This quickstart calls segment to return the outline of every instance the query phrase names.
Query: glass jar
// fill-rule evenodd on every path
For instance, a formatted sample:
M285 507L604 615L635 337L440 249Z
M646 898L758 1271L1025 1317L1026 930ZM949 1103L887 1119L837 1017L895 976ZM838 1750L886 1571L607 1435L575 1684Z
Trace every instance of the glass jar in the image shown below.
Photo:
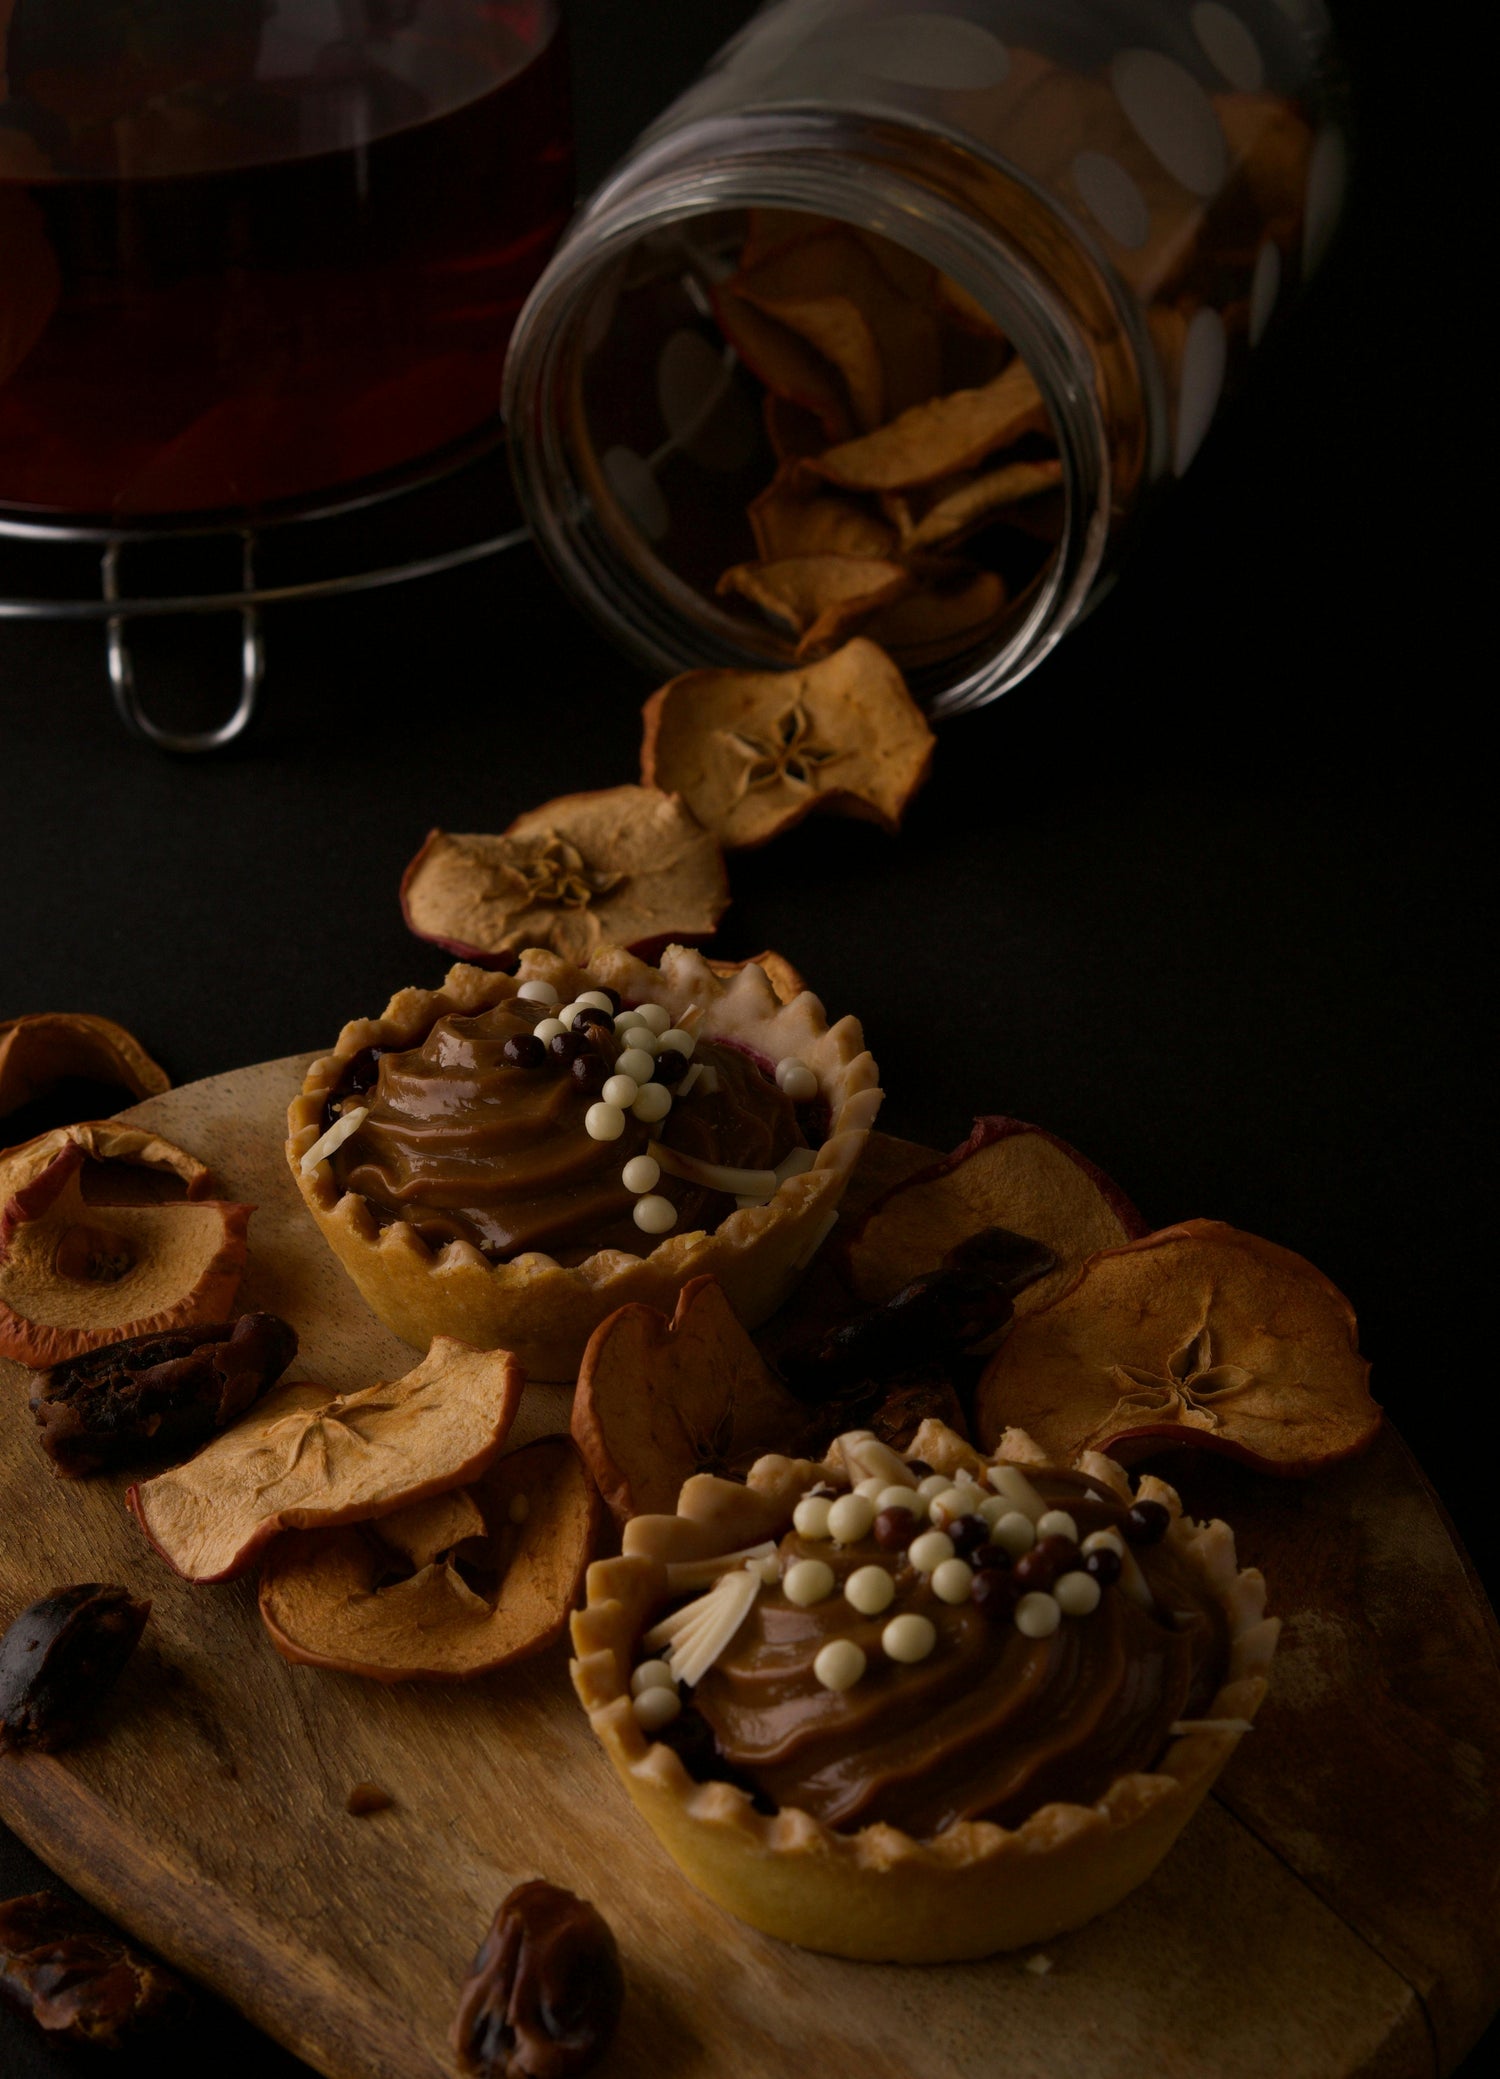
M1321 0L911 0L783 0L760 11L642 139L582 211L522 313L508 361L504 399L519 489L539 543L563 581L623 646L661 673L702 665L787 665L797 639L721 598L714 573L754 552L744 510L782 460L760 426L758 385L720 320L768 223L818 236L830 221L877 260L881 280L1004 335L1040 387L1060 480L1037 566L1006 582L1004 606L938 655L895 652L934 711L953 712L995 698L1032 669L1108 585L1152 498L1189 466L1217 412L1318 261L1340 209L1346 170L1346 103ZM895 336L875 313L877 342Z

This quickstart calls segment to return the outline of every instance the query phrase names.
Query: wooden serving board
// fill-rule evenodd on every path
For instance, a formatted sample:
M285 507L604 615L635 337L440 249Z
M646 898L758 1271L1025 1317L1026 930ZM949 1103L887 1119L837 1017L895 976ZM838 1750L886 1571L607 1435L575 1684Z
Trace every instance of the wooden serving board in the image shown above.
M1500 1695L1494 1622L1419 1472L1390 1432L1363 1461L1308 1484L1266 1482L1194 1461L1182 1478L1191 1504L1222 1505L1288 1624L1267 1708L1210 1800L1155 1878L1112 1913L1033 1957L925 1968L847 1964L784 1946L750 1931L693 1892L635 1817L570 1691L563 1648L479 1685L393 1689L282 1663L260 1629L253 1581L195 1589L159 1562L122 1506L124 1479L59 1482L39 1451L20 1368L0 1364L0 1620L68 1580L117 1580L154 1600L146 1636L91 1738L65 1755L0 1762L0 1815L81 1893L332 2079L446 2079L446 2034L459 1982L501 1895L540 1873L597 1901L618 1931L630 1986L625 2021L605 2070L617 2079L779 2079L790 2070L887 2079L1007 2072L1007 2079L1266 2079L1396 2079L1451 2071L1500 1998L1495 1889L1500 1853ZM244 1302L291 1318L303 1341L296 1372L342 1390L409 1369L412 1353L376 1323L311 1227L284 1167L281 1122L304 1064L289 1059L210 1080L144 1103L132 1115L206 1159L227 1196L257 1204ZM530 1388L514 1442L567 1426L566 1392ZM365 1778L393 1794L392 1809L356 1820L344 1799ZM871 1167L886 1182L913 1158L903 1143L879 1144Z

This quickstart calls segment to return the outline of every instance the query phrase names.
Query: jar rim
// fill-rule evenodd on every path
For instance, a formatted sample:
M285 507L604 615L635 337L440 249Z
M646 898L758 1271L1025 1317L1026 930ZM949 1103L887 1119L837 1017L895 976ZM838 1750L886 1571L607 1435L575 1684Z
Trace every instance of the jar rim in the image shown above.
M741 648L708 640L694 625L690 606L705 602L638 540L634 559L596 512L569 468L561 407L570 393L568 366L605 276L641 238L695 218L757 206L806 210L891 240L931 263L977 300L1010 338L1042 391L1063 466L1063 530L1036 595L1022 618L944 665L912 675L937 718L989 703L1028 675L1090 605L1108 540L1112 490L1109 450L1088 347L1053 288L1001 228L897 166L850 151L851 109L757 110L705 119L666 131L625 162L586 205L521 310L507 360L502 401L518 493L542 552L559 577L622 647L652 668L673 672L716 663L763 669L775 661L753 651L748 629Z

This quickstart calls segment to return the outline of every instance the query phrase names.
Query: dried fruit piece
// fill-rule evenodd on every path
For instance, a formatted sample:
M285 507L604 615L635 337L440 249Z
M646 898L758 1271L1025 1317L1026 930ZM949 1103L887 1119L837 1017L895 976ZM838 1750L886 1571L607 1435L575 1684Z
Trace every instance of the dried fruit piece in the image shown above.
M29 1014L0 1022L0 1117L4 1117L69 1079L88 1080L122 1088L139 1100L169 1090L171 1081L130 1032L106 1017L80 1013Z
M11 1194L0 1215L0 1354L41 1369L120 1339L225 1319L232 1306L247 1257L246 1229L253 1207L214 1202L110 1206L85 1200L81 1188L84 1148L68 1140L45 1170Z
M672 1319L646 1305L627 1305L610 1316L595 1331L584 1354L573 1405L571 1432L608 1507L620 1523L637 1514L670 1512L683 1482L697 1471L713 1471L787 1439L806 1419L798 1404L773 1377L713 1278L701 1277L684 1286Z
M63 1149L76 1145L95 1168L84 1173L89 1186L86 1195L95 1203L157 1202L172 1195L180 1183L183 1195L192 1201L207 1198L213 1186L210 1171L195 1156L144 1130L107 1119L59 1127L0 1153L0 1206L49 1169Z
M899 653L908 668L919 668L942 659L956 647L974 639L978 632L994 622L1007 605L1006 586L997 574L955 561L940 585L930 568L923 586L877 612L867 625L867 638L887 650Z
M648 959L668 943L690 943L711 935L730 899L719 842L696 822L681 800L650 787L625 786L559 798L517 818L502 835L458 835L434 829L402 877L401 900L406 923L415 934L478 966L508 966L522 948L539 947L581 964L603 942L618 943Z
M615 2035L624 1999L624 1981L615 1937L593 1905L540 1878L517 1887L502 1902L464 1984L450 2040L460 2072L478 2079L571 2079L590 2070L606 2052Z
M750 372L764 384L769 394L806 413L817 423L825 440L846 440L854 429L848 399L837 373L815 349L786 325L737 295L731 285L722 285L712 294L715 316L725 336Z
M928 485L977 466L983 459L1031 432L1047 432L1049 424L1040 391L1025 364L1016 359L995 379L979 388L956 391L917 406L875 430L798 464L804 478L822 479L853 491L896 492Z
M0 1902L0 1988L44 2030L57 2037L113 2050L137 2041L141 2036L180 2024L192 2005L188 1986L158 1962L136 1949L80 1902L44 1891Z
M123 1587L90 1583L61 1588L25 1608L0 1638L0 1754L25 1749L52 1751L75 1739L113 1686L138 1641L151 1607L149 1601L135 1601Z
M130 1489L127 1500L153 1545L180 1574L193 1581L219 1581L242 1571L277 1532L370 1519L475 1479L496 1456L513 1421L525 1382L521 1368L507 1351L481 1352L448 1337L435 1337L424 1361L400 1379L337 1397L308 1382L283 1386L186 1464Z
M1161 1448L1201 1445L1271 1473L1302 1476L1361 1451L1372 1441L1382 1418L1368 1391L1368 1363L1358 1353L1356 1319L1346 1299L1313 1265L1289 1250L1216 1221L1192 1219L1095 1256L1051 1304L1019 1321L986 1370L976 1403L979 1435L989 1445L1009 1426L1025 1429L1048 1455L1106 1450L1127 1463Z
M908 590L914 581L905 566L866 556L807 554L786 557L773 562L735 566L722 574L715 588L721 596L736 594L755 606L774 625L799 638L795 654L799 660L816 655L847 637L862 619Z
M888 557L897 545L897 526L854 498L820 487L811 489L784 467L768 487L751 502L748 513L760 560L767 565L785 559L831 555L878 559Z
M30 1407L41 1429L41 1443L62 1476L77 1477L142 1456L181 1454L234 1421L286 1370L297 1350L296 1332L278 1316L251 1312L232 1324L215 1324L126 1339L73 1358L41 1374L32 1385Z
M641 771L653 783L670 784L729 848L763 845L816 809L874 820L893 833L931 766L933 734L894 663L876 645L858 638L818 663L785 673L698 670L681 675L656 692L645 705Z
M260 1613L279 1652L289 1659L384 1681L468 1679L541 1652L559 1636L581 1587L602 1512L597 1493L570 1438L553 1435L500 1459L478 1484L364 1527L297 1533L278 1540L265 1561L260 1584ZM390 1581L397 1553L417 1570Z
M902 553L952 546L1008 508L1060 486L1063 466L1057 459L1013 461L993 470L938 483L913 494L893 494L886 502L891 520L898 529Z
M1017 1297L1018 1315L1043 1306L1067 1284L1084 1258L1146 1232L1146 1223L1114 1183L1065 1142L1035 1126L1001 1116L978 1118L968 1140L940 1162L900 1184L871 1207L846 1246L847 1273L854 1290L866 1301L882 1301L979 1230L993 1225L1035 1238L1053 1254L1058 1267Z

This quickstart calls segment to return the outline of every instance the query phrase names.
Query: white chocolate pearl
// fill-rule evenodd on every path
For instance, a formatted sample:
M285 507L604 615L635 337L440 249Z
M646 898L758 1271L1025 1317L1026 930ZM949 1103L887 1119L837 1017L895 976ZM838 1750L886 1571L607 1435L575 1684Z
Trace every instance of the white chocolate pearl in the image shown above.
M832 1593L835 1583L834 1571L823 1560L804 1559L795 1562L787 1571L781 1584L788 1599L799 1606L806 1607L825 1599Z
M1053 1535L1062 1536L1076 1543L1079 1535L1076 1520L1069 1512L1059 1509L1045 1511L1037 1521L1036 1532L1038 1537Z
M818 1089L817 1078L811 1069L797 1057L786 1057L777 1063L774 1074L778 1088L794 1102L805 1101L815 1096Z
M531 980L522 984L517 991L518 999L550 1007L556 1007L559 1002L559 992L550 984L541 980Z
M853 1492L878 1504L879 1497L885 1490L885 1479L880 1476L870 1476L854 1485Z
M627 1190L637 1194L652 1192L660 1178L660 1166L654 1158L644 1155L638 1155L627 1162L622 1171L622 1182Z
M680 1698L675 1688L653 1686L643 1690L633 1699L632 1710L643 1731L650 1733L661 1729L679 1715L682 1707Z
M1022 1596L1016 1606L1014 1620L1016 1626L1025 1636L1038 1639L1047 1637L1056 1632L1061 1621L1062 1612L1058 1601L1053 1595L1033 1590Z
M920 1521L927 1513L926 1501L912 1489L898 1486L886 1486L876 1498L877 1512L892 1509L904 1509L911 1513Z
M968 1601L974 1572L965 1561L957 1557L944 1560L932 1570L931 1583L934 1592L943 1603L956 1605Z
M643 1052L654 1060L659 1050L659 1039L649 1028L631 1020L637 1015L633 1013L626 1016L625 1022L616 1021L616 1033L622 1040L625 1047Z
M696 1046L696 1041L693 1035L678 1028L670 1028L659 1034L659 1050L664 1051L669 1049L680 1053L687 1058L691 1058Z
M1000 1514L991 1526L991 1541L1003 1547L1013 1558L1032 1548L1036 1541L1036 1532L1031 1520L1020 1511L1009 1510Z
M931 1530L916 1537L908 1549L910 1563L920 1572L930 1574L944 1561L955 1556L952 1539L942 1530Z
M560 1008L557 1015L565 1029L571 1030L573 1021L581 1006L577 1001L572 1001Z
M670 1666L663 1660L655 1659L640 1664L633 1673L631 1679L631 1692L634 1697L653 1687L660 1687L675 1691L676 1683Z
M597 1102L588 1108L585 1117L585 1128L591 1138L601 1141L615 1140L623 1133L625 1125L625 1113L619 1105L611 1102Z
M622 1112L632 1106L639 1094L639 1085L635 1078L625 1073L618 1073L607 1078L602 1087L601 1096L605 1103L619 1108Z
M1123 1558L1125 1550L1124 1540L1119 1532L1111 1528L1106 1528L1088 1534L1081 1542L1081 1551L1086 1554L1101 1549L1111 1550Z
M545 1044L567 1030L561 1019L554 1017L541 1019L534 1028L534 1035Z
M935 1496L946 1491L952 1484L951 1480L943 1475L934 1473L926 1476L919 1482L916 1491L921 1496L930 1504Z
M867 1663L865 1654L855 1642L845 1637L831 1641L821 1648L814 1660L813 1671L818 1682L829 1691L840 1692L850 1689L863 1676Z
M841 1544L851 1544L865 1537L871 1529L875 1514L873 1501L858 1493L850 1493L837 1498L830 1507L828 1522L830 1535Z
M1061 1610L1068 1616L1083 1616L1095 1611L1101 1599L1100 1585L1094 1577L1082 1571L1071 1571L1061 1576L1055 1584L1053 1595Z
M845 1582L845 1597L854 1609L863 1615L874 1616L885 1610L894 1598L895 1586L892 1576L885 1568L878 1565L866 1565L854 1570Z
M928 1657L936 1642L936 1629L929 1619L917 1613L906 1612L890 1620L882 1632L881 1646L888 1658L903 1664L914 1664Z
M975 1511L989 1526L993 1527L1005 1514L1010 1513L1010 1503L1002 1496L990 1496L982 1500Z
M642 1122L652 1124L663 1120L671 1109L672 1101L671 1093L663 1084L651 1082L644 1086L631 1108L633 1115Z
M746 1570L755 1573L764 1585L773 1586L780 1580L780 1559L774 1553L746 1561Z
M672 1202L663 1196L646 1195L638 1198L633 1209L634 1222L643 1232L651 1234L666 1234L676 1225L677 1211Z
M813 1539L823 1539L829 1536L829 1515L831 1504L830 1497L815 1495L806 1495L798 1503L793 1513L793 1526L801 1536Z
M648 1002L639 1006L630 1014L655 1035L662 1035L672 1024L671 1014L662 1005L652 1002Z
M622 1051L615 1064L616 1073L632 1079L640 1086L649 1082L654 1072L654 1057L646 1050L630 1045Z
M600 991L585 991L576 999L576 1008L591 1007L614 1016L614 1006L609 997Z
M934 1523L941 1527L973 1511L975 1504L970 1494L957 1486L950 1486L931 1498L930 1511Z

